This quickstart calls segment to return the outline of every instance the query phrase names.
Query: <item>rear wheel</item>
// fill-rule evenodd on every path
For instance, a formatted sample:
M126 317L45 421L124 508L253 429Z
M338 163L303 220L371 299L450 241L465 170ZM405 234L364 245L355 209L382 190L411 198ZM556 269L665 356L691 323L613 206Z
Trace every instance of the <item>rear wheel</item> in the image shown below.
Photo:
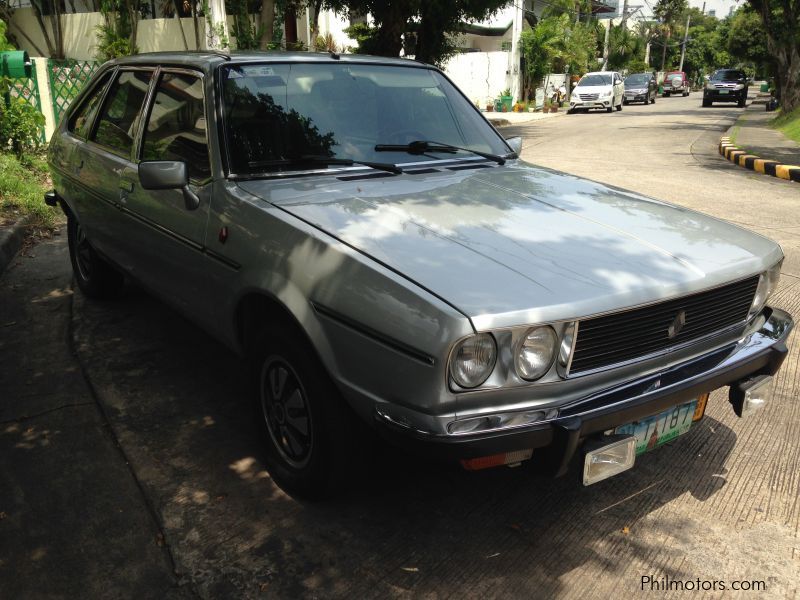
M256 345L252 358L252 372L256 418L266 451L265 460L270 476L286 491L301 497L316 499L331 496L342 489L352 473L356 447L355 441L357 428L356 418L339 393L313 350L296 327L277 324L268 331Z
M71 263L76 281L82 292L87 296L95 298L108 298L118 295L124 287L124 277L106 261L100 257L91 245L81 224L74 215L70 214L68 218L68 243Z

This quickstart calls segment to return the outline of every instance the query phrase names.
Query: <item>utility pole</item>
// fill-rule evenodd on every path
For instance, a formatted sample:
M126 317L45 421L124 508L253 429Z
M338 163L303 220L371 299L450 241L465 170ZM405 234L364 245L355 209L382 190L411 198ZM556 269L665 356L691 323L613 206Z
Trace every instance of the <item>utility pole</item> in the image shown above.
M606 25L605 36L604 41L603 60L603 64L602 69L604 72L607 68L609 53L609 41L611 25L611 19L605 19Z
M628 16L628 0L624 0L622 14L622 19L621 24L623 32L624 31L626 31L626 23Z
M688 40L688 33L690 22L690 16L688 16L685 31L684 39L682 45L680 64L679 71L683 72L683 67L686 49L686 47Z

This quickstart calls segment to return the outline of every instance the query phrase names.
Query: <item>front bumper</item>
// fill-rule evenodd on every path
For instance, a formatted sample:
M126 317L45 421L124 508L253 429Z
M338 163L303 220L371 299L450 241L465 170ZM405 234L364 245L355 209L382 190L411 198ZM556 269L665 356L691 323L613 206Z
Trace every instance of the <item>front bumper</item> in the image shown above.
M645 102L649 100L649 93L645 92L632 94L632 93L626 92L623 97L625 101L630 102Z
M605 98L600 98L597 100L579 100L570 99L570 109L590 109L594 108L601 109L606 109L612 106L613 97L609 97Z
M374 415L382 433L392 441L416 453L443 459L466 459L530 449L543 449L552 474L562 475L585 439L602 435L606 431L657 413L724 386L732 385L758 375L773 375L778 371L788 351L785 342L794 324L790 315L780 310L767 308L759 319L763 321L757 329L737 342L663 371L623 383L560 407L556 417L548 421L527 426L476 434L450 435L415 430L397 422L379 409Z
M718 102L738 102L747 95L747 90L728 90L727 93L723 93L719 90L711 90L705 89L703 99Z

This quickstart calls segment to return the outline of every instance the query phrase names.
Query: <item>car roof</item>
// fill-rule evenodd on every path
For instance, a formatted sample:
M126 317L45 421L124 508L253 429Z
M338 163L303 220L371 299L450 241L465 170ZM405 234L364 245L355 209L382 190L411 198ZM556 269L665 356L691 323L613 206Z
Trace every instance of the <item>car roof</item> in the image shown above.
M584 74L584 77L590 75L612 75L618 72L610 71L598 71L596 72L589 72Z
M414 66L422 68L432 68L428 65L409 59L372 56L368 55L320 53L305 52L267 51L224 52L220 51L181 51L179 52L161 52L143 53L111 60L109 64L120 65L167 65L191 67L208 71L223 63L239 64L244 63L266 62L285 63L289 62L306 63L327 63L331 64L352 63L365 63L401 66Z

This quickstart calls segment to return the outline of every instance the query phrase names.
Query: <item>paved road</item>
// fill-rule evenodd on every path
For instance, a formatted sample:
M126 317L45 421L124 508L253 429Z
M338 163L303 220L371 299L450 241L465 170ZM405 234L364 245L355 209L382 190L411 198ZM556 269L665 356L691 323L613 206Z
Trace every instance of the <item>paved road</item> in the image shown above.
M237 359L164 305L135 290L118 303L91 303L74 294L68 339L51 339L48 344L74 344L75 357L59 357L59 367L83 369L164 535L179 584L203 597L530 597L601 598L640 595L641 576L687 580L764 580L768 591L752 597L797 597L800 565L800 473L797 349L778 378L776 400L753 419L737 420L721 392L713 394L706 418L683 438L638 460L636 469L586 489L577 484L577 473L556 481L540 479L524 467L472 473L413 460L385 448L375 449L376 468L365 484L337 503L318 505L298 503L273 485L261 462L244 391L245 370ZM621 185L767 230L785 244L788 272L797 276L798 217L790 209L799 187L739 170L715 155L714 142L737 112L734 108L699 109L697 97L662 99L653 107L628 107L620 114L572 115L518 129L527 137L526 159ZM69 273L62 240L50 243L59 254L48 285L68 295ZM800 279L785 276L776 302L800 316ZM3 290L25 285L23 265L5 275ZM48 297L46 286L28 298Z

